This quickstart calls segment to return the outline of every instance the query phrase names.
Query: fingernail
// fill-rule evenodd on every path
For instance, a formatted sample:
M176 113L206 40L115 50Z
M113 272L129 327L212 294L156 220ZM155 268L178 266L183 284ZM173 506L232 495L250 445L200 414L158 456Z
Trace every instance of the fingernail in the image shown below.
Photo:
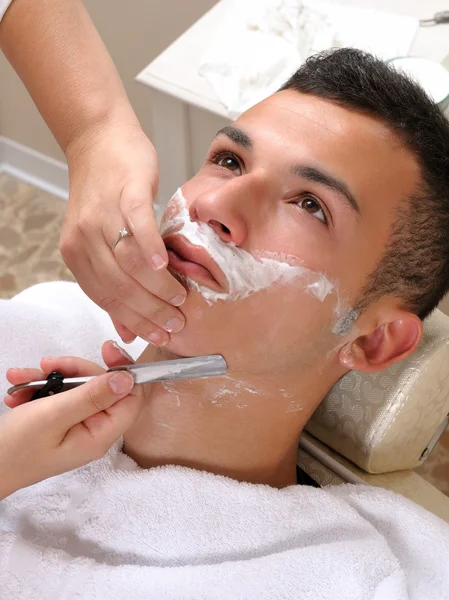
M41 359L51 360L55 360L56 357L46 356L45 356Z
M165 336L164 337L162 333L157 332L153 332L146 338L148 342L152 343L154 345L158 346L162 346L167 345L168 341Z
M175 317L170 319L165 323L164 328L167 332L175 332L175 333L180 331L183 329L185 322L180 319Z
M170 302L173 306L178 306L183 305L186 299L186 295L177 295L177 296L173 298Z
M122 372L124 373L117 373L110 377L108 381L110 387L115 394L122 394L128 392L132 389L134 385L134 379L130 374Z
M156 254L152 256L152 261L153 265L156 270L159 270L163 268L167 265L167 261L159 254Z
M132 362L134 362L134 359L122 348L113 340L109 340L109 341L114 347L114 348L118 350L123 357Z

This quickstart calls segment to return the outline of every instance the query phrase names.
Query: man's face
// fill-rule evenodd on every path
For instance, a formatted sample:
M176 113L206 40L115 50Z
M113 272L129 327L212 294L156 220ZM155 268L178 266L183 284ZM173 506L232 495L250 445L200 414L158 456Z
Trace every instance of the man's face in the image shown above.
M233 244L255 256L288 256L288 263L301 265L333 282L334 290L321 300L302 284L301 279L274 284L243 299L218 301L209 305L198 291L190 289L186 303L181 308L188 323L183 331L173 336L168 349L176 354L187 355L218 353L225 357L230 367L238 370L264 373L305 367L321 360L344 340L333 332L337 320L357 299L369 274L376 266L385 248L396 205L416 189L419 173L414 158L384 124L375 119L313 96L286 90L272 96L243 114L234 124L217 135L210 147L205 163L198 173L181 187L191 219L212 228L226 245ZM199 271L179 261L179 257L169 252L171 272L187 274L201 285L208 284ZM166 210L167 217L180 209L173 202ZM176 236L164 236L169 250ZM214 288L220 293L220 282Z

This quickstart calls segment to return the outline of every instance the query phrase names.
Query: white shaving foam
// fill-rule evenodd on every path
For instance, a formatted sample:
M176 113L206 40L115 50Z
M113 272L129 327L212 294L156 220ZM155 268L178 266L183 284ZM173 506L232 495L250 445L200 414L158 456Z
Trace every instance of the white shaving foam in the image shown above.
M260 256L256 257L231 242L224 243L210 225L191 220L187 207L187 203L180 187L169 202L176 203L180 210L162 225L161 234L163 236L171 232L181 235L194 245L203 247L221 269L227 279L230 292L224 293L219 293L186 277L184 278L191 289L196 289L206 300L210 304L219 300L235 300L245 298L251 294L267 288L275 283L289 283L293 281L301 280L306 290L322 301L333 291L334 286L324 274L315 272L305 267L297 265L293 266L284 261L273 258L274 252L267 256ZM284 257L292 259L299 261L293 257Z

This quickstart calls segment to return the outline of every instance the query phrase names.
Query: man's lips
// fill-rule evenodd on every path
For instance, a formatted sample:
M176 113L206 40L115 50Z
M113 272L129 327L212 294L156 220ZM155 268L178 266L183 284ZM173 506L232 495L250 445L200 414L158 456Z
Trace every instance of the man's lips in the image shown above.
M163 240L167 248L169 259L169 264L174 270L219 293L228 292L228 287L227 280L223 273L207 252L202 248L189 243L182 235L176 234L166 236Z

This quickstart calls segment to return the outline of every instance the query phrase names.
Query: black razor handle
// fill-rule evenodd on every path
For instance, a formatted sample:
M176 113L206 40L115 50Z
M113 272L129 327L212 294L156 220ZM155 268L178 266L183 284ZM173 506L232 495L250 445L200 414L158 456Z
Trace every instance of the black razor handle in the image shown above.
M52 371L47 377L47 383L41 388L35 392L30 401L41 398L47 397L58 393L62 390L64 383L64 377L62 373L58 371Z

